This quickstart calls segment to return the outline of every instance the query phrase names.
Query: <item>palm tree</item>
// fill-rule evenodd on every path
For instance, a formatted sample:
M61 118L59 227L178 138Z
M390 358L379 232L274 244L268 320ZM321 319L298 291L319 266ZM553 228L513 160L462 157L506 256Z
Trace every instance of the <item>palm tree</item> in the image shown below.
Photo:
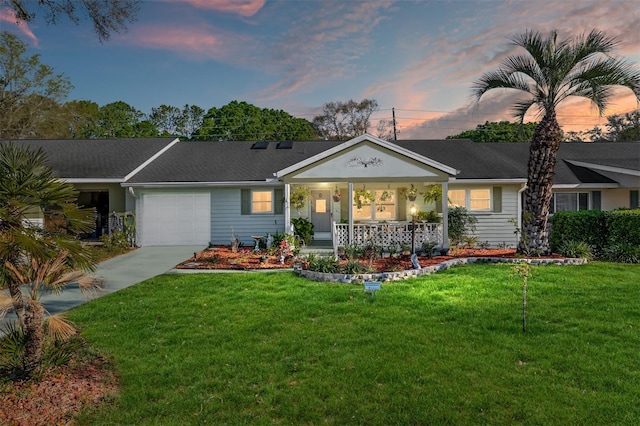
M93 210L79 209L75 203L77 194L73 187L54 176L42 150L35 151L9 143L0 143L0 288L8 287L9 294L3 293L0 298L0 315L5 314L12 309L17 315L19 327L25 337L22 358L22 370L25 375L31 374L41 363L46 329L52 337L67 337L73 330L61 315L49 316L45 321L46 311L38 299L44 290L59 292L70 282L75 281L84 289L94 288L95 281L86 278L83 272L92 270L94 265L90 252L86 251L74 235L78 232L87 232L93 228ZM36 226L30 223L28 216L39 211L43 213L46 226Z
M589 34L559 41L555 30L545 38L540 32L528 31L512 38L513 44L526 49L526 54L507 57L498 70L484 74L473 84L473 92L478 101L487 92L493 89L514 89L529 94L527 98L514 104L515 117L522 123L527 112L534 106L542 118L535 130L529 153L527 186L525 192L523 227L518 249L520 253L548 254L549 250L547 223L552 192L553 179L556 157L563 135L556 117L556 109L561 102L572 96L583 97L592 101L602 116L613 93L613 86L623 86L631 89L640 101L640 72L630 63L609 55L620 44L617 40L593 29Z

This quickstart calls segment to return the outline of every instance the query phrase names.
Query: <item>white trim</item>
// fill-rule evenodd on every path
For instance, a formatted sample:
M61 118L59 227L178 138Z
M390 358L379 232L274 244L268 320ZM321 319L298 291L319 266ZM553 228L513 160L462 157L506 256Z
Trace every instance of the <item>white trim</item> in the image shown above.
M449 184L488 184L492 185L507 184L520 184L528 182L526 178L499 179L460 179L453 177L449 180Z
M67 183L75 184L84 183L122 183L124 179L118 178L59 178Z
M236 187L240 186L244 187L265 186L283 186L283 183L279 181L271 181L241 181L219 182L159 182L135 183L123 182L121 186L126 187L149 188L173 188L192 187L196 188L209 187Z
M124 181L127 181L144 168L177 143L180 142L180 138L176 138L162 149L156 153L124 177Z
M563 184L553 185L552 189L589 189L594 188L592 189L615 188L619 188L619 184L615 183L581 183L579 184Z
M276 177L281 178L294 172L331 156L358 144L365 140L399 154L417 161L428 166L435 168L450 175L455 175L461 172L451 167L423 156L385 140L373 136L369 134L364 134L306 159L300 162L274 173Z
M258 189L250 188L250 215L275 215L275 194L273 188L269 189ZM254 211L254 203L259 203L262 201L254 201L253 195L258 192L263 193L271 193L271 198L269 202L271 203L271 211Z
M577 166L598 170L611 172L628 175L636 176L640 176L640 170L628 169L620 167L602 165L571 160L564 160Z

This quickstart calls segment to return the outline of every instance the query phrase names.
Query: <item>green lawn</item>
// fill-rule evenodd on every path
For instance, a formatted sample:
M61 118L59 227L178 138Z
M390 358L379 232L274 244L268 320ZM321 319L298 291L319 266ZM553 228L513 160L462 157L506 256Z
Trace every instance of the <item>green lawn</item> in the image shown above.
M640 265L621 265L595 262L584 267L539 266L529 281L527 333L522 332L522 283L508 265L478 265L458 267L439 274L403 282L384 284L374 301L357 285L314 283L287 273L164 275L72 310L70 317L82 328L86 339L113 360L122 382L122 394L97 412L83 415L79 424L166 425L181 424L361 424L365 425L430 424L590 424L640 424Z

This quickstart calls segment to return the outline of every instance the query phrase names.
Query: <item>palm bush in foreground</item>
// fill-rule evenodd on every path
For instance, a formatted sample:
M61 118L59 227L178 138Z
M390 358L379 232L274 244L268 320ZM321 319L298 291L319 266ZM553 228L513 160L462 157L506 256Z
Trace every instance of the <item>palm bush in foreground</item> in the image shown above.
M47 163L42 150L35 151L9 143L0 143L0 288L8 287L9 293L0 292L0 317L12 310L16 313L24 341L23 351L19 355L22 360L21 372L28 376L41 365L46 331L53 340L63 340L73 334L73 327L60 314L47 317L46 311L39 298L43 291L61 292L69 282L77 282L81 289L93 288L94 282L79 271L90 271L93 267L92 257L84 248L74 234L91 230L93 225L93 210L80 210L75 203L77 193L71 185L56 178ZM38 210L43 213L46 226L42 228L29 223L28 214Z
M70 315L83 329L84 337L113 360L123 385L119 399L81 417L79 424L368 424L637 424L640 418L637 398L640 380L637 352L640 340L636 319L640 316L639 265L620 265L597 262L581 267L538 266L529 278L527 333L522 333L521 279L506 265L479 265L459 267L428 277L386 284L373 300L361 286L310 282L288 273L264 274L164 275L77 308Z

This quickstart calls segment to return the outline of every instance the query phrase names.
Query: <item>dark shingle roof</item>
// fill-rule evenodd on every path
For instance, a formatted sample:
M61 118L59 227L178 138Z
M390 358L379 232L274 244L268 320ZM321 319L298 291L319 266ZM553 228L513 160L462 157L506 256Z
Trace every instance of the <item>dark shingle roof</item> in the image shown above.
M42 148L56 176L67 179L81 178L88 179L122 179L174 140L170 138L142 138L140 139L106 139L84 140L24 140L0 141L0 143L7 143L11 142L17 145L25 145L35 149Z
M275 173L343 143L339 141L293 141L290 149L277 149L277 142L268 142L265 149L252 149L253 141L230 141L226 142L178 142L130 179L130 184L191 182L214 183L237 182L263 182L274 177ZM77 140L22 140L14 142L44 149L57 175L64 178L107 179L122 179L147 160L171 143L172 139L157 138L151 139ZM455 179L483 179L526 180L527 166L530 143L478 143L465 139L455 140L395 140L396 145L461 171ZM554 184L609 183L614 182L593 169L571 163L580 162L640 171L640 142L618 143L563 143L558 153Z
M239 141L224 141L222 142L181 142L177 144L132 178L129 182L134 183L173 182L220 182L263 181L273 178L274 173L342 143L333 141L294 141L291 149L276 149L277 142L269 142L266 149L250 149L255 142Z

